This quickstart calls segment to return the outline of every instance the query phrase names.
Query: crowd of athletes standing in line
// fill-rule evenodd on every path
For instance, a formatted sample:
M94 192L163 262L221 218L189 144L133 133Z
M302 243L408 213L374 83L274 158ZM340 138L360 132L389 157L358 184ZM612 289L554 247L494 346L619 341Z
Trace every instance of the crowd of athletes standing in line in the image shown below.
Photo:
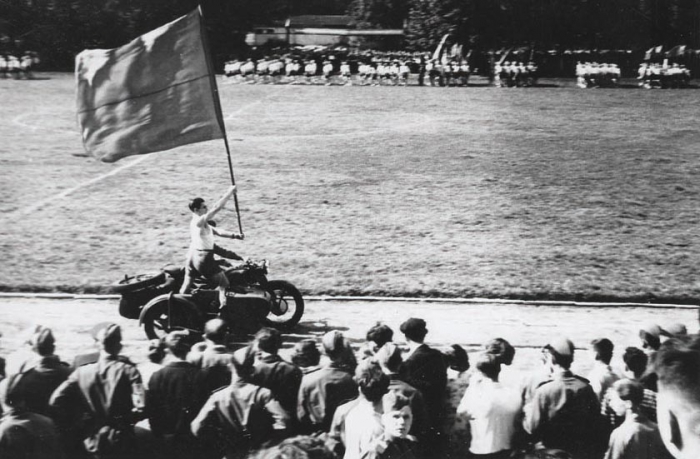
M340 330L330 330L318 340L306 339L296 342L288 360L280 357L284 337L276 330L263 327L249 344L234 345L221 318L206 323L202 342L195 343L191 333L177 330L149 343L148 361L136 365L122 353L122 329L114 323L99 323L92 331L96 349L75 357L71 366L58 358L56 340L50 328L35 327L24 348L0 362L0 398L3 414L0 424L0 455L3 459L126 458L210 459L409 459L454 457L456 443L472 458L623 459L697 459L700 455L700 336L688 334L684 324L648 325L639 330L639 347L627 347L623 354L624 369L614 369L610 364L616 346L604 336L589 343L596 362L585 379L571 371L576 346L566 337L549 336L542 350L541 364L509 383L501 383L499 377L516 358L516 349L504 338L491 339L470 355L458 344L442 349L426 345L427 323L419 318L409 318L400 325L402 346L394 342L394 330L381 322L368 330L365 342L353 348ZM455 424L467 423L466 436L454 438Z
M10 78L15 79L32 79L33 77L32 69L40 63L39 58L37 53L32 51L27 51L20 56L13 54L0 52L0 79Z
M460 56L435 58L428 53L399 51L393 52L368 51L363 53L346 55L313 55L309 56L287 55L254 59L228 61L224 67L224 74L232 81L237 83L322 85L399 86L415 85L424 86L468 86L471 75L477 71L488 75L490 83L498 87L536 87L541 72L535 61L526 59L518 60L500 60L493 62L487 72L470 67L468 57ZM681 63L661 63L641 62L637 78L640 88L685 88L690 86L691 71ZM576 63L575 71L576 85L582 88L619 86L622 77L620 66L615 63L585 61Z

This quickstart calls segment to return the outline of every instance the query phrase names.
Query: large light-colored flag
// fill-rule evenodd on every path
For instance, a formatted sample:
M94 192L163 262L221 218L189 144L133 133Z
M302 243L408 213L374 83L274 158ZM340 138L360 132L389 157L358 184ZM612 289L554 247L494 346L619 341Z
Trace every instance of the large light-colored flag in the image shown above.
M119 48L105 50L99 49L82 51L76 58L77 100L78 119L86 151L101 161L112 162L124 157L166 150L179 146L224 137L225 131L214 74L205 44L201 12L198 8L189 14L146 34Z

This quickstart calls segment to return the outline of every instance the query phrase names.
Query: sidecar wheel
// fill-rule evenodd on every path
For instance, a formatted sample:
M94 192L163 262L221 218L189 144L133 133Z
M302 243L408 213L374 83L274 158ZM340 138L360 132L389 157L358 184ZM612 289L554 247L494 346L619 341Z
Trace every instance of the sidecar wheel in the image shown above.
M201 322L198 317L187 308L175 301L169 301L167 297L152 305L143 318L144 331L149 339L161 339L166 336L169 332L179 330L191 332L200 333L202 329Z
M300 320L304 312L304 301L302 295L296 287L287 281L279 280L268 281L266 289L272 294L274 300L283 314L277 315L272 312L264 319L265 325L282 330L287 330L295 326Z
M131 292L163 283L166 278L165 272L161 271L157 273L142 274L134 276L126 276L121 280L112 284L110 287L112 292L119 293Z

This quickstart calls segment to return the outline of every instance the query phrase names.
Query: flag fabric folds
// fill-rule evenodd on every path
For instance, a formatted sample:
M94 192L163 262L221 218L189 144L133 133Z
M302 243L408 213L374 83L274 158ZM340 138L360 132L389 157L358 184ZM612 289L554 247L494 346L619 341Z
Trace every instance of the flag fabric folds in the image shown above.
M77 102L78 121L86 151L101 161L114 162L123 157L167 150L183 145L224 137L225 130L216 88L215 76L205 47L201 11L197 9L185 16L141 36L121 47L107 50L99 49L82 51L76 58Z

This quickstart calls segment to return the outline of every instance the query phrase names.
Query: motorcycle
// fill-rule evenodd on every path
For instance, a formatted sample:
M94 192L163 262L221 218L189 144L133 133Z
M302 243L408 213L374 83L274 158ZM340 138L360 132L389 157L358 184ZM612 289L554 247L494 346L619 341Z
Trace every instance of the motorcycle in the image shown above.
M205 322L219 316L229 324L233 333L241 335L254 333L262 326L269 326L284 331L291 329L300 321L304 311L304 301L302 295L294 285L284 280L267 280L268 266L267 260L256 261L248 260L241 265L231 265L227 260L219 259L219 263L230 284L226 294L226 304L220 308L218 290L203 278L194 278L191 293L178 294L186 272L184 267L167 266L156 273L125 277L111 286L111 291L121 294L119 313L125 318L138 319L149 339L159 339L174 330L182 330L201 335Z

